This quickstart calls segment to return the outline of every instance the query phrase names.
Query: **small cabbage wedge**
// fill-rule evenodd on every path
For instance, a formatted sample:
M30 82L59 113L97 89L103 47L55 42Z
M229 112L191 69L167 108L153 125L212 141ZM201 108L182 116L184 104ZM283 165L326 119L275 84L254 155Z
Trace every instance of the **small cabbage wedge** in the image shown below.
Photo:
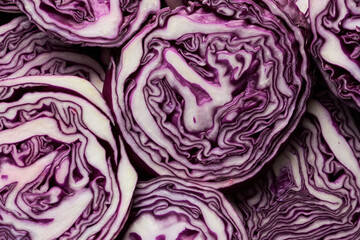
M305 104L310 92L311 81L308 69L309 64L302 31L288 19L286 15L271 1L263 1L270 5L260 5L251 1L232 1L232 4L224 1L217 1L218 5L210 7L216 12L208 7L178 8L173 11L163 10L152 24L146 26L122 50L116 76L111 83L112 106L119 126L126 141L140 158L141 165L158 175L173 175L183 179L193 180L215 188L225 188L250 179L268 162L272 160L296 126L305 109Z
M319 60L319 64L326 82L333 93L350 106L360 111L360 41L359 26L360 8L358 2L353 0L323 0L325 1L309 0L309 18L311 23L311 27L314 37L310 49L313 55Z
M232 201L239 211L251 239L326 239L330 240L345 239L360 239L360 231L360 134L358 120L352 115L353 111L338 101L330 92L319 93L309 103L307 112L300 126L286 148L276 160L268 173L260 178L258 182L241 191L234 195Z
M124 228L124 233L121 240L137 240L154 239L158 240L173 239L200 239L243 240L248 239L243 225L235 211L231 205L220 192L212 188L202 186L198 184L171 177L160 177L147 182L139 182L135 191L133 205L129 217L128 226Z
M160 9L160 0L121 0L89 1L80 0L66 1L32 0L18 0L16 2L20 10L24 12L32 22L33 22L42 30L50 35L71 43L91 46L114 47L120 46L127 42L141 27L146 21Z
M107 240L114 239L125 221L137 179L137 175L131 165L121 142L114 137L110 111L99 93L88 81L76 77L48 76L31 76L0 81L0 216L0 232L6 235L6 239L51 240L49 239Z

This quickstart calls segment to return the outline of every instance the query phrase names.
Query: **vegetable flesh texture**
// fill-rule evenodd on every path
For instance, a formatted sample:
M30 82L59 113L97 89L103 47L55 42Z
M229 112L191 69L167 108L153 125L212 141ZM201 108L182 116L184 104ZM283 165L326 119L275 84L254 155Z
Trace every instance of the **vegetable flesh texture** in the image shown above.
M197 9L189 13L180 8L170 13L164 11L158 17L158 22L145 27L122 51L117 76L112 83L112 105L120 128L127 142L146 165L159 175L174 175L184 179L192 179L217 188L225 188L248 179L257 173L265 163L272 159L280 146L294 129L305 108L304 104L308 96L311 84L307 72L307 58L301 31L289 21L278 22L278 19L287 18L274 4L268 9L261 7L250 1L242 1L232 5L216 6L230 16L217 15L203 9Z
M221 193L214 189L197 184L171 177L161 177L147 182L142 182L138 183L134 196L134 203L130 215L130 223L122 239L140 240L143 239L191 239L195 240L204 239L220 239L224 240L231 239L247 239L242 223L234 210Z
M53 1L43 0L39 1L25 0L21 0L16 2L20 10L24 12L37 26L48 33L71 43L95 46L113 47L117 47L122 45L131 38L134 33L138 31L143 23L160 9L160 0L138 0L132 1L128 0L90 1L84 1L80 0L72 1Z
M326 82L333 93L350 106L360 111L360 86L359 41L359 34L357 29L359 25L359 20L360 12L357 7L355 1L341 0L331 0L321 1L311 0L309 6L309 16L314 37L311 46L311 52L320 62L319 64Z
M360 234L359 215L360 166L359 162L360 156L360 134L356 119L352 115L351 110L335 99L331 93L325 91L317 94L309 103L305 117L286 148L275 161L270 171L255 184L233 195L233 201L237 207L251 239L358 239Z
M308 12L309 5L309 1L307 0L297 0L293 2L295 2L295 3L298 7L301 12L305 14L306 13Z
M90 55L92 49L87 48L81 49L49 37L44 33L37 29L35 25L29 22L25 16L21 16L14 19L7 24L0 26L0 40L3 44L0 53L0 79L36 75L71 75L85 78L91 82L101 92L105 78L105 72L104 67Z
M9 232L15 232L11 237L20 236L39 240L46 239L114 239L125 220L136 181L136 173L130 164L121 142L116 142L111 125L113 121L108 108L98 91L86 80L75 77L42 76L40 77L26 77L0 81L1 93L0 107L1 111L0 150L1 199L0 210L1 214L0 225Z
M0 0L0 12L16 13L21 12L14 1L12 0Z

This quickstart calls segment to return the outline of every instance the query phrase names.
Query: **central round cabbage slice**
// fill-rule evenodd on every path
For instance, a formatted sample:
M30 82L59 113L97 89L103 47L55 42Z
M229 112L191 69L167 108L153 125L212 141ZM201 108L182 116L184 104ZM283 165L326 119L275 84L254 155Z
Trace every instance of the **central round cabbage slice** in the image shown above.
M112 83L112 103L119 126L127 142L141 159L142 165L159 175L174 175L184 179L191 179L216 188L223 188L247 180L259 171L263 166L275 156L279 148L296 126L304 111L305 103L310 91L310 80L308 74L308 62L304 47L304 40L301 30L291 23L285 15L271 2L265 1L268 5L258 5L251 1L236 1L232 4L219 1L217 6L190 9L180 8L172 12L162 11L154 23L144 28L122 51L116 75Z

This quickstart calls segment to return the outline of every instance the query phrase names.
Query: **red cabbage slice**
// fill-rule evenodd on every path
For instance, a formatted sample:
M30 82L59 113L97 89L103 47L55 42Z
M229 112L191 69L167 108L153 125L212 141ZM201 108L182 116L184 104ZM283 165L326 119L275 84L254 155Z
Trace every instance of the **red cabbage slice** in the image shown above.
M253 177L267 162L272 160L296 126L305 109L305 103L310 92L311 80L308 71L308 59L304 47L304 38L301 30L291 22L277 6L266 1L270 6L259 5L251 1L233 1L233 5L225 2L217 6L218 14L196 6L191 10L184 8L178 8L172 12L163 10L154 23L147 26L122 49L117 75L112 82L112 105L119 126L126 141L140 158L141 166L159 175L174 175L183 179L195 180L216 188L225 188Z
M48 37L46 34L37 29L35 25L29 22L26 16L20 16L8 23L0 26L0 41L2 44L0 47L0 78L10 78L33 75L68 75L77 76L88 80L102 92L103 84L105 78L105 68L91 55L92 49L86 48L77 48L53 38Z
M234 202L238 209L250 238L254 240L261 239L325 239L329 240L348 239L360 239L360 131L358 121L352 115L353 111L341 103L329 92L322 92L309 102L306 115L287 147L275 161L270 171L257 182L234 195Z
M139 182L134 194L134 202L129 217L128 226L124 228L125 232L121 239L126 240L137 240L154 239L158 240L173 239L184 239L191 240L202 239L241 240L248 239L243 224L229 202L225 198L221 193L214 189L172 177L162 177L146 182Z
M358 2L353 0L322 0L324 1L310 0L309 7L311 26L314 37L311 46L312 54L320 61L319 65L322 70L326 82L333 93L350 106L360 111L360 57L359 24L360 10Z
M122 142L114 138L113 120L109 109L98 91L87 81L78 77L62 76L31 76L0 81L0 222L0 232L6 232L8 239L28 239L39 240L62 239L88 239L107 240L114 239L126 219L137 176L127 157Z
M82 0L66 1L40 0L18 0L17 4L20 10L27 14L30 20L37 24L37 26L47 33L71 43L95 46L112 47L120 46L130 39L134 33L138 31L147 19L157 12L160 8L160 0L120 0L98 1L86 1Z

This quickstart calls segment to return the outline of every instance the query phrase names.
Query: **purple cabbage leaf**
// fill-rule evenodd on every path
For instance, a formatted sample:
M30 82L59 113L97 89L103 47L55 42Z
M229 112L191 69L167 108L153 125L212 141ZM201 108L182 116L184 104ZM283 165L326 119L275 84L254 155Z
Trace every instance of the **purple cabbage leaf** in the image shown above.
M123 229L124 233L121 239L126 240L137 240L154 239L158 240L173 239L182 239L191 240L202 239L241 240L248 239L242 223L239 217L231 205L220 192L214 189L172 177L160 177L147 182L139 182L134 194L133 205L131 209L127 226Z
M285 239L289 240L306 239L326 239L330 240L345 239L360 239L360 131L358 123L351 110L336 99L328 90L317 94L309 103L305 117L286 148L275 161L268 173L263 175L257 182L233 195L232 193L232 201L237 208L250 238L254 240L261 239Z
M158 175L172 175L185 179L197 181L215 188L224 188L248 180L276 155L280 147L294 130L305 109L305 104L310 92L311 80L308 71L309 64L302 31L288 19L286 15L272 2L263 1L270 5L259 5L251 1L234 1L230 3L218 1L218 5L211 5L218 13L207 8L178 8L171 12L163 10L152 24L148 25L122 49L117 74L111 84L112 91L111 104L121 131L126 141L139 158L139 165Z
M113 122L109 109L98 91L87 80L69 76L30 76L0 81L0 216L0 225L1 239L5 233L5 239L26 239L30 240L73 239L111 240L115 238L125 221L137 179L137 175L130 163L121 141L117 140L114 135Z
M13 0L0 0L0 12L14 13L18 13L21 12L19 8L17 6L15 1Z
M319 65L322 70L325 79L332 92L350 106L358 110L360 110L360 43L359 24L360 10L357 1L351 0L323 0L325 1L309 0L309 16L314 37L310 48L313 55L320 61Z
M92 48L77 48L53 38L48 37L46 34L37 29L35 25L29 22L25 16L20 16L8 23L0 26L0 40L2 44L0 47L0 79L37 75L68 75L77 76L88 80L100 91L102 91L103 86L106 75L105 67L91 55Z
M120 46L130 39L134 33L138 31L147 19L157 12L160 8L160 0L120 0L98 1L85 1L81 0L67 1L37 0L18 0L17 4L20 10L24 12L29 18L33 22L41 29L50 35L54 36L71 43L95 46L112 47Z

